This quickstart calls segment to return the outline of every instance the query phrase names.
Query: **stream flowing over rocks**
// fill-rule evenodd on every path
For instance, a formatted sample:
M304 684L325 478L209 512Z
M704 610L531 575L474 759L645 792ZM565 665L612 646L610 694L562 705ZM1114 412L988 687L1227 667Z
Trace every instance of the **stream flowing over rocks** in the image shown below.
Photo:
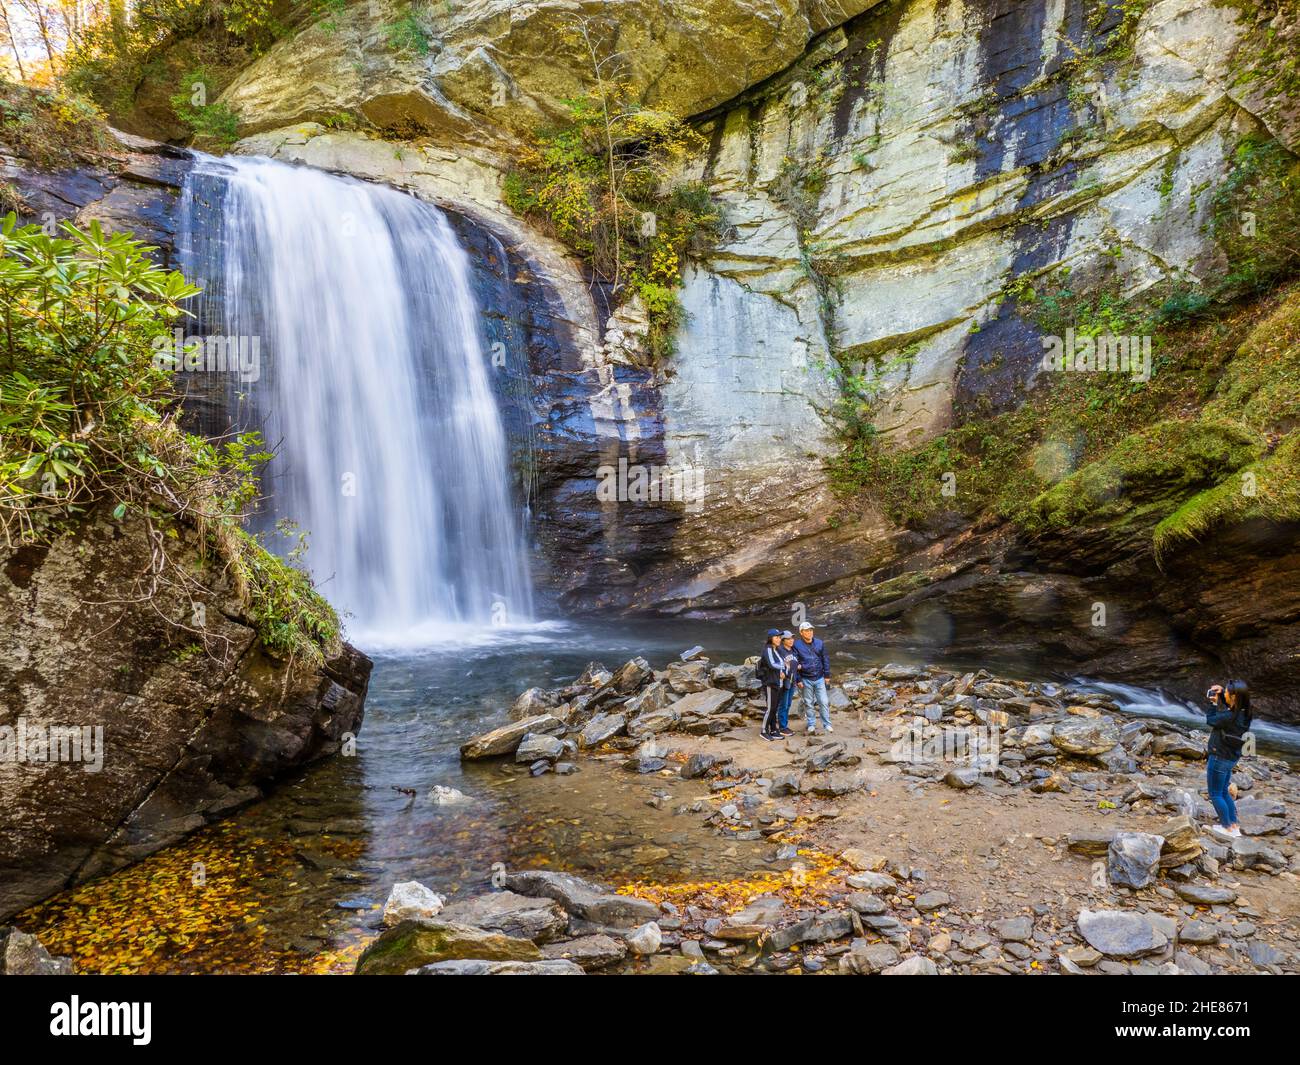
M362 954L357 973L567 973L614 971L703 974L732 971L907 975L970 973L1175 974L1300 971L1296 878L1300 868L1293 811L1300 800L1300 778L1287 762L1261 754L1244 759L1235 775L1243 835L1221 842L1205 830L1216 818L1203 793L1205 732L1165 720L1125 715L1113 698L1085 688L930 667L891 665L840 674L832 695L834 732L814 738L799 731L777 743L756 737L762 707L752 659L738 666L694 658L659 669L636 657L614 671L593 662L574 683L555 689L529 688L513 704L510 723L463 742L462 759L517 762L531 774L613 772L645 777L648 805L676 802L675 814L702 823L719 841L760 840L772 849L771 870L732 882L604 885L552 870L503 870L493 878L495 890L393 923L413 885L397 885L384 915L388 927Z

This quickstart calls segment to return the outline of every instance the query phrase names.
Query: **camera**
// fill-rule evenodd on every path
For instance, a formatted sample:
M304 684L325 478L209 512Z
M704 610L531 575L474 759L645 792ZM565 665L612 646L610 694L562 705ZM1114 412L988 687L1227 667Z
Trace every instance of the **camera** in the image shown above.
M1222 693L1222 688L1218 684L1208 689L1206 693L1206 699L1211 702L1217 704Z

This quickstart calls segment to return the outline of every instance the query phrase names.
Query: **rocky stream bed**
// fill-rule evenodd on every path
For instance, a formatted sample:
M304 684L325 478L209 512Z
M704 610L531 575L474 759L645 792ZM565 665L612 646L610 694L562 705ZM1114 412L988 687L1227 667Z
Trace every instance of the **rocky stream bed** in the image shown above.
M711 831L720 849L744 841L767 849L763 868L739 879L605 885L554 870L495 870L493 891L450 902L414 881L394 887L379 924L388 926L360 957L358 973L530 973L635 972L708 974L733 971L907 975L945 973L1190 974L1296 971L1300 923L1293 807L1300 799L1300 782L1286 760L1260 755L1245 759L1236 775L1243 836L1228 846L1204 831L1214 814L1203 793L1205 734L1165 720L1122 716L1113 698L1067 686L1000 679L983 670L962 674L935 667L889 665L844 675L833 690L834 733L769 742L756 736L761 709L753 667L678 660L660 672L638 657L612 672L594 663L571 686L524 691L511 710L511 723L466 740L460 751L466 760L502 759L502 772L630 774L644 782L644 802Z

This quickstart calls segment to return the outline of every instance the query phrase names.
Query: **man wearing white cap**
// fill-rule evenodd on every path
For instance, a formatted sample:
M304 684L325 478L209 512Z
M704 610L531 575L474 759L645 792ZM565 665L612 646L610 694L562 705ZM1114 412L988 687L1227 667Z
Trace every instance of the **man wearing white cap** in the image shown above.
M827 733L834 731L830 721L828 687L830 676L829 660L822 640L815 637L813 624L805 621L800 627L800 636L794 643L793 651L798 663L797 687L801 690L808 735L817 735L817 719L816 708L820 708L821 723Z

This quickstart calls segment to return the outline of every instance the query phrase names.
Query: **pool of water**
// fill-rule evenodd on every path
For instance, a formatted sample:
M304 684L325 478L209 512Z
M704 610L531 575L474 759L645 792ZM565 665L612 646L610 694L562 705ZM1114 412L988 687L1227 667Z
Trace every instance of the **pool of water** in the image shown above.
M82 970L115 972L348 971L393 882L416 879L450 896L488 890L494 863L569 869L612 882L742 878L771 867L773 846L720 839L696 815L674 816L672 809L699 785L665 778L663 808L647 806L645 780L585 760L575 775L529 778L524 769L502 760L461 764L458 747L466 738L502 723L516 695L527 686L561 686L595 660L612 668L639 654L658 667L697 644L713 662L741 661L761 646L762 625L677 620L547 623L521 630L456 633L430 648L378 650L356 756L330 759L283 783L268 799L129 869L61 896L19 917L20 926L39 933L54 952L73 954ZM1191 709L1142 689L1108 685L1107 690L1136 713L1197 722ZM896 650L828 641L834 665L842 669L910 659ZM436 785L455 788L470 800L462 804L438 806L429 794ZM1296 730L1274 729L1269 743L1300 751Z

